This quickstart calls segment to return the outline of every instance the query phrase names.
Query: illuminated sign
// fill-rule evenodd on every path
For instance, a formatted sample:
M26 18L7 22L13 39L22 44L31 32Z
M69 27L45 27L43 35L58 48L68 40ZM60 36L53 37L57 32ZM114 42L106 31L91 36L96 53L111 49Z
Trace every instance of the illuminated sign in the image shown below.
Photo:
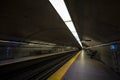
M112 44L111 47L112 50L115 50L117 48L116 45Z

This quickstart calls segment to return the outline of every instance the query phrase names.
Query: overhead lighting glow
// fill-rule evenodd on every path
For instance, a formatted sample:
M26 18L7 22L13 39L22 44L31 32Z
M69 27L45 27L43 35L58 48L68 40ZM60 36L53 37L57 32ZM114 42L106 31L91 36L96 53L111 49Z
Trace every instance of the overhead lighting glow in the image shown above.
M8 43L19 44L27 44L23 42L12 41L0 40L0 43Z
M66 21L71 20L71 19L68 12L67 8L63 0L49 0L55 9L61 17L63 20L64 21Z
M66 6L64 2L64 0L49 0L52 5L58 13L67 26L74 36L78 42L81 46L82 47L83 47L81 42L79 38L73 23L68 11Z

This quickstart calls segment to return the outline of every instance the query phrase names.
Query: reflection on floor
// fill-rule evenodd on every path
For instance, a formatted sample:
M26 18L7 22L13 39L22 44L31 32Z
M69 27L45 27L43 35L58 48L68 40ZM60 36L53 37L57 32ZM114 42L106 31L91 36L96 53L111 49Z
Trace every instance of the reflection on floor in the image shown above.
M72 65L64 76L62 80L116 80L120 80L120 79L118 79L118 78L114 73L113 74L111 70L107 68L104 64L94 59L92 59L88 56L86 54L84 51L81 51L81 53L76 60Z

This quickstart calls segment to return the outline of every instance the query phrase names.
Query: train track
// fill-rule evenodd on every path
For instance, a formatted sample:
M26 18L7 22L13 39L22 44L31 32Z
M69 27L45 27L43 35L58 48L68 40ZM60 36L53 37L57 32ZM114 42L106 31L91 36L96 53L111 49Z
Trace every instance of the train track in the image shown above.
M57 70L64 64L73 56L74 56L76 52L68 52L70 53L65 53L53 56L47 57L40 59L34 60L36 61L31 61L27 62L14 64L6 66L0 66L0 80L45 80L53 73ZM16 68L18 69L13 69L13 67ZM27 65L28 63L28 67ZM4 71L5 70L7 71Z

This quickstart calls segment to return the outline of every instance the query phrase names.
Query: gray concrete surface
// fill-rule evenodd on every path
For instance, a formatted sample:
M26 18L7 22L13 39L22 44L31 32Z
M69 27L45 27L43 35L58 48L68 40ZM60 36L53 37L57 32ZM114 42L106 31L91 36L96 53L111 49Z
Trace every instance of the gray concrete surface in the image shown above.
M72 65L65 75L64 76L62 80L120 80L120 78L113 72L112 71L112 70L99 61L94 59L91 59L83 50L76 60Z

